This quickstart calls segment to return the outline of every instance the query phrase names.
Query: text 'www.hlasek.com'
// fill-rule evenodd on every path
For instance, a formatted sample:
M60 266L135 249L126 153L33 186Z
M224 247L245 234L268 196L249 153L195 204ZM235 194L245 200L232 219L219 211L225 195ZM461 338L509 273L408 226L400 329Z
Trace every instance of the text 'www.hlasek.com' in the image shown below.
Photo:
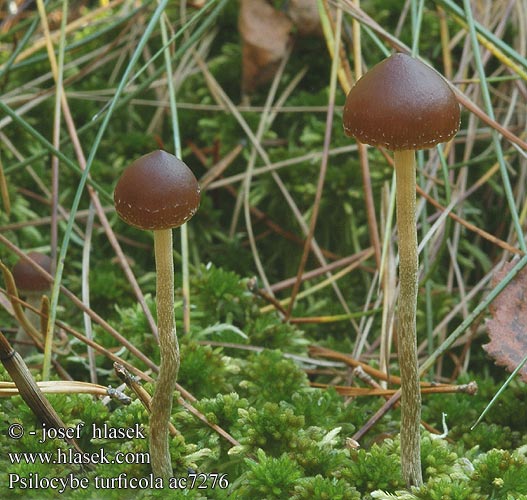
M7 471L7 487L11 490L53 490L61 494L73 490L85 490L91 488L100 490L111 489L202 489L227 488L229 484L226 474L189 472L185 476L173 477L166 481L159 477L155 477L152 473L139 477L131 476L124 472L114 476L86 474L86 470L101 465L119 464L128 465L136 464L143 465L151 464L149 452L123 452L107 453L103 446L92 452L84 452L72 446L66 446L50 451L6 451L8 458L13 466L20 465L51 466L59 464L70 465L75 468L75 472L69 472L59 477L37 472L31 472L22 474ZM101 428L93 424L89 429L81 422L74 427L66 428L49 428L44 425L39 431L33 430L27 432L28 436L34 436L35 448L56 438L68 441L80 439L82 435L88 433L92 439L104 442L116 440L146 439L143 428L137 423L134 427L122 428L108 427L105 423ZM20 423L11 423L7 430L7 436L14 440L21 440L26 432ZM4 483L5 477L0 479Z

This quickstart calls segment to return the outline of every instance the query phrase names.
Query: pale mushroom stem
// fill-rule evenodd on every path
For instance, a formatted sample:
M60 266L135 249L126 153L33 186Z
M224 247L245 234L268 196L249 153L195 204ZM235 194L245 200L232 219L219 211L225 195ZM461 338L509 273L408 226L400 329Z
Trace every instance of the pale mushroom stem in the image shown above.
M20 325L15 338L16 342L16 351L24 358L36 351L35 350L35 342L26 330ZM29 308L25 310L25 315L30 324L34 327L37 332L42 332L41 323L41 316ZM38 292L26 292L26 301L29 305L37 310L40 310L43 291Z
M157 318L161 360L159 373L151 405L150 428L150 449L152 469L154 476L163 478L165 482L172 476L172 466L170 457L168 436L173 397L180 364L179 350L174 315L174 275L172 245L172 229L154 230L154 239L157 281L156 289Z
M420 446L420 428L421 400L418 369L416 328L416 313L418 274L418 258L416 212L416 170L414 150L394 151L396 178L396 198L399 256L398 344L401 379L401 460L403 478L408 486L420 486L422 481Z

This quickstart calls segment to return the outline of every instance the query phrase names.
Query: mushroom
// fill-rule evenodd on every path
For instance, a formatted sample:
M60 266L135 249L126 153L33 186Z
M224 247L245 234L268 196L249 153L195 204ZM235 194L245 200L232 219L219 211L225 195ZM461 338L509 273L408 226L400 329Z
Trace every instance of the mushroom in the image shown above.
M191 218L197 211L200 200L200 189L196 179L190 169L178 158L164 151L157 150L138 159L125 170L115 186L114 202L117 213L127 223L140 229L153 231L156 267L156 288L157 322L161 357L159 373L151 404L150 429L150 450L153 474L157 477L162 477L165 481L172 476L172 467L170 457L168 439L168 430L172 406L173 394L176 384L180 361L174 314L174 280L172 240L172 228L179 227Z
M26 302L35 309L39 310L42 296L45 292L49 291L50 283L45 279L43 275L37 272L33 266L29 263L27 258L21 258L15 265L12 270L12 274L17 288L20 293L26 297ZM21 325L17 332L15 339L18 345L17 350L22 357L29 355L33 349L33 341L31 337ZM52 262L50 257L39 252L31 252L26 256L49 273L51 272ZM26 318L37 331L41 331L40 324L40 316L33 311L29 309L25 313Z
M460 109L453 91L439 73L418 60L401 53L396 53L375 66L360 79L348 94L344 108L343 123L346 134L354 137L360 142L375 146L383 146L393 151L396 176L396 193L399 254L399 278L400 288L398 302L399 361L401 376L401 460L403 477L408 486L422 484L422 476L420 456L420 422L421 404L416 343L416 310L418 283L418 261L416 215L416 177L415 150L431 148L437 144L451 139L458 131L460 119Z

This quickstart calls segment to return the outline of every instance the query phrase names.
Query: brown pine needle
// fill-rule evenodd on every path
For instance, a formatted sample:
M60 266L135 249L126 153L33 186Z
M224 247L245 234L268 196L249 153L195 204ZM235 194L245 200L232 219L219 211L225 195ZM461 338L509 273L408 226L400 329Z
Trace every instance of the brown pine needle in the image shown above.
M376 396L392 396L397 391L394 389L368 388L336 385L317 383L312 382L310 387L323 388L333 387L340 395L351 397ZM477 394L477 386L476 382L471 382L467 384L457 385L445 385L441 384L436 386L427 386L421 387L421 394L458 393L465 393L471 395Z
M55 380L51 381L41 381L35 382L42 392L46 394L90 394L98 396L109 396L123 404L130 404L131 399L120 391L99 385L80 381L70 381ZM0 397L12 397L20 394L16 384L12 382L0 382Z

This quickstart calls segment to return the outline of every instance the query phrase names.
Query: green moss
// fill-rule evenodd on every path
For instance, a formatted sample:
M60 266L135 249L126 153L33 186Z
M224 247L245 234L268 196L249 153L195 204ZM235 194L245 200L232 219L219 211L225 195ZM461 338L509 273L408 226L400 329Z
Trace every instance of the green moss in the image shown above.
M276 403L266 402L259 408L238 409L239 418L233 428L233 434L249 452L263 447L268 455L277 456L289 449L291 443L296 441L298 432L304 425L304 418L300 415L295 415L293 407L285 402Z
M229 472L239 474L241 457L237 455L229 456L229 452L232 447L232 443L219 436L216 431L193 417L189 416L187 412L178 412L175 422L182 430L189 441L196 443L201 447L211 449L207 457L210 463L209 470L215 470L221 463L221 471L229 470ZM195 403L195 407L204 414L208 421L231 433L235 432L235 425L240 417L240 410L248 410L249 402L245 399L240 399L237 393L229 394L219 394L212 398L205 398Z
M477 446L483 451L487 451L495 448L508 449L512 449L520 445L524 437L519 431L513 431L509 426L503 426L493 423L482 422L472 430L468 430L461 436L465 446L469 448Z
M245 221L234 216L244 187L234 180L220 189L204 189L201 208L188 226L191 286L191 329L183 336L181 306L175 308L182 358L178 382L191 393L183 406L175 400L171 419L179 433L169 441L176 476L185 476L190 471L227 473L232 486L226 489L68 491L64 496L48 490L7 490L2 475L0 496L27 498L140 498L241 499L326 499L390 498L432 500L525 500L525 456L527 400L527 385L514 381L474 431L470 428L504 379L502 367L493 366L481 348L482 336L446 355L438 380L447 380L462 365L456 357L469 347L472 374L463 376L460 384L475 378L480 389L478 395L442 394L423 397L423 420L439 428L443 411L447 413L448 437L434 440L424 431L422 441L423 488L406 491L401 479L398 437L369 446L384 435L396 436L399 429L399 410L389 411L361 441L362 450L349 450L347 441L383 403L379 398L343 398L334 390L311 389L303 361L287 357L291 353L308 356L308 344L317 343L348 354L356 349L356 332L370 330L368 360L377 357L382 314L375 310L369 325L345 321L292 325L277 312L261 313L266 302L257 294L253 251L248 243ZM359 155L340 149L351 144L339 120L345 96L337 91L332 131L326 124L331 58L310 56L327 53L323 37L297 39L278 82L277 96L288 94L259 140L271 163L299 160L276 172L307 221L311 216L326 132L331 132L331 165L326 174L315 238L330 263L371 246ZM139 16L127 20L121 7L102 9L104 17L69 34L65 43L80 42L65 53L67 91L76 104L70 108L88 157L101 121L91 119L104 106L104 90L118 85L127 61L99 58L95 67L88 62L91 50L123 52L130 25L142 29L157 5L144 1ZM177 81L179 130L183 156L199 178L241 143L242 151L221 175L246 174L252 148L238 118L221 106L202 68L190 65ZM167 88L150 88L121 108L119 102L97 147L90 176L99 183L101 200L108 206L116 173L151 148L173 149L172 114L157 107ZM50 249L49 224L41 224L49 210L34 178L17 160L34 156L30 166L45 185L50 180L49 153L22 125L5 123L2 155L11 203L11 214L0 213L3 236L22 249ZM114 251L96 226L91 247L90 306L155 363L159 363L159 349L145 316L114 257ZM264 215L250 214L260 258L270 283L278 283L297 273L304 235L272 175L255 173L250 188L250 204ZM55 452L68 449L60 439L41 444L29 432L42 426L20 397L1 398L0 404L0 471L51 477L72 472L79 477L149 476L148 463L102 464L87 472L74 464L12 464L6 452ZM210 71L235 105L240 102L241 52L237 21L239 1L225 2L224 11L214 20L214 44L207 30L182 58L172 51L174 68L185 69L185 57L197 49ZM50 69L45 47L21 58L2 77L7 102L28 104L18 117L49 137L53 103L49 79L32 86ZM140 424L148 436L150 414L127 388L134 401L127 407L83 395L52 395L48 398L66 424L129 429ZM109 216L155 318L155 280L152 235L127 226L113 212ZM433 282L431 319L426 317L425 293L419 299L418 329L424 334L427 320L437 326L460 301L469 312L481 298L466 299L445 280L445 268L452 265L445 243L443 252L435 255L428 278ZM498 247L462 230L456 257L466 291L474 289L500 255ZM487 195L464 200L462 209L473 223L499 236L508 233L504 220L503 187L497 179L488 179ZM375 261L373 255L337 281L351 311L363 311L367 290L372 290L371 303L379 302L379 288L374 282ZM329 285L297 301L294 316L341 315L342 306ZM78 443L89 454L102 449L110 456L148 452L148 439L94 439L85 431ZM423 9L419 53L440 69L439 17L435 9ZM68 250L63 284L80 298L83 240L75 228ZM392 180L392 169L381 151L368 149L374 205L379 214L383 185ZM398 31L401 0L367 0L362 7L389 32ZM89 380L85 345L75 339L70 356L55 356L74 380ZM475 144L467 186L477 181L495 163L484 137ZM2 39L7 45L26 50L19 44L30 21L38 24L38 12L29 8L22 17L6 24ZM270 86L262 86L251 98L250 107L237 107L250 130L257 131ZM61 164L59 203L70 208L80 175ZM96 341L143 370L148 369L99 326L93 324ZM62 293L56 317L83 332L82 314ZM309 378L318 382L348 384L346 368L309 370ZM151 68L162 69L163 57L152 61L147 50L126 93L149 77ZM96 356L100 384L120 385L107 356ZM370 66L383 55L370 36L361 41L365 65ZM11 339L17 326L4 297L0 312L2 328ZM170 2L165 13L177 32L182 22L179 2ZM202 26L203 19L176 35L175 50ZM27 434L20 440L9 439L6 428L12 422L23 424ZM399 28L401 41L411 41L414 10ZM146 43L151 54L158 54L162 39L157 26ZM431 194L446 207L449 202L443 182L435 182ZM60 150L73 159L76 154L67 133L62 135ZM181 285L178 237L174 238L176 285ZM220 4L207 1L202 10L189 5L187 20ZM1 247L0 256L8 265L18 260L7 244ZM512 44L515 22L504 24L504 42ZM199 413L241 443L237 446L206 422ZM451 332L465 316L462 309L445 328ZM460 28L447 10L444 21L457 34ZM40 354L28 362L38 379ZM446 243L457 225L445 224L443 238ZM466 161L448 167L454 179ZM324 278L304 280L302 288L307 290ZM203 345L206 341L243 344L239 346ZM96 2L82 2L82 13L90 12ZM320 264L310 255L306 270L314 269ZM48 3L51 20L59 2ZM293 86L287 88L305 67L309 69ZM287 289L275 293L278 300L290 295ZM508 95L500 81L495 95ZM255 169L269 163L257 156ZM499 75L499 60L488 64ZM1 366L0 380L11 380ZM464 138L456 144L461 159ZM83 231L85 222L80 217L75 224ZM292 112L307 105L309 113ZM83 196L80 209L87 208L87 197ZM59 241L66 226L60 221ZM451 52L459 60L460 46ZM82 79L70 79L83 70ZM78 15L74 8L67 22ZM153 383L144 386L152 394Z
M292 395L291 401L295 408L297 414L304 415L306 426L319 426L329 430L338 426L342 427L345 434L352 435L356 427L350 422L356 418L354 414L358 412L358 406L353 404L346 405L344 400L332 387L326 390L316 389L308 389L297 392ZM364 415L361 415L363 422L365 419Z
M256 456L256 460L250 459L245 460L249 470L239 478L240 485L239 492L242 499L251 499L282 500L291 497L294 491L295 484L298 479L302 477L302 469L284 453L279 457L270 457L262 450L258 450Z
M258 317L250 325L246 332L248 334L251 344L271 349L280 349L285 352L295 353L296 352L304 352L309 342L303 337L303 332L290 323L284 323L276 314L267 314Z
M483 493L495 499L505 499L510 495L523 495L527 494L527 461L526 456L527 448L525 447L513 452L505 450L491 450L477 459L474 464L475 472L474 470L473 479Z
M387 438L381 445L374 444L370 450L350 450L350 459L348 467L342 471L342 475L349 483L354 485L360 492L367 493L376 489L389 490L393 490L404 486L401 475L400 461L399 442Z
M354 488L344 481L339 479L322 477L320 474L315 476L298 479L296 486L295 484L292 500L311 500L315 499L320 500L360 500L360 495Z
M462 478L454 478L447 476L443 476L436 478L432 478L425 486L420 489L415 498L426 500L444 500L448 499L457 500L485 500L487 497L476 491L466 477Z
M251 355L248 359L248 363L244 370L245 379L239 384L250 401L271 402L290 401L294 394L308 387L308 381L305 372L293 361L284 357L280 351L265 351Z
M232 390L232 386L229 382L228 372L223 357L221 348L214 349L210 346L200 345L194 342L186 342L181 344L181 363L178 380L182 382L187 390L191 392L195 397L211 397L220 392L228 392Z
M217 322L224 323L231 323L239 327L243 327L253 314L258 314L254 298L247 288L247 281L231 271L226 271L211 264L207 266L201 266L198 273L192 277L193 301L199 311L206 311L207 319L203 327ZM238 336L235 341L240 341Z
M239 409L243 409L247 410L249 403L246 399L240 398L238 394L233 392L228 394L218 394L213 398L203 398L195 405L207 418L211 422L225 428L229 428L239 419Z
M429 436L424 436L421 442L422 467L425 477L436 477L444 474L448 474L452 470L458 459L458 455L452 451L445 440L441 439L434 439Z
M349 456L340 433L341 429L337 428L327 432L318 427L310 427L307 429L302 429L297 432L290 444L291 455L304 470L306 476L313 476L319 474L328 478L339 477L340 472L348 465L349 460Z

